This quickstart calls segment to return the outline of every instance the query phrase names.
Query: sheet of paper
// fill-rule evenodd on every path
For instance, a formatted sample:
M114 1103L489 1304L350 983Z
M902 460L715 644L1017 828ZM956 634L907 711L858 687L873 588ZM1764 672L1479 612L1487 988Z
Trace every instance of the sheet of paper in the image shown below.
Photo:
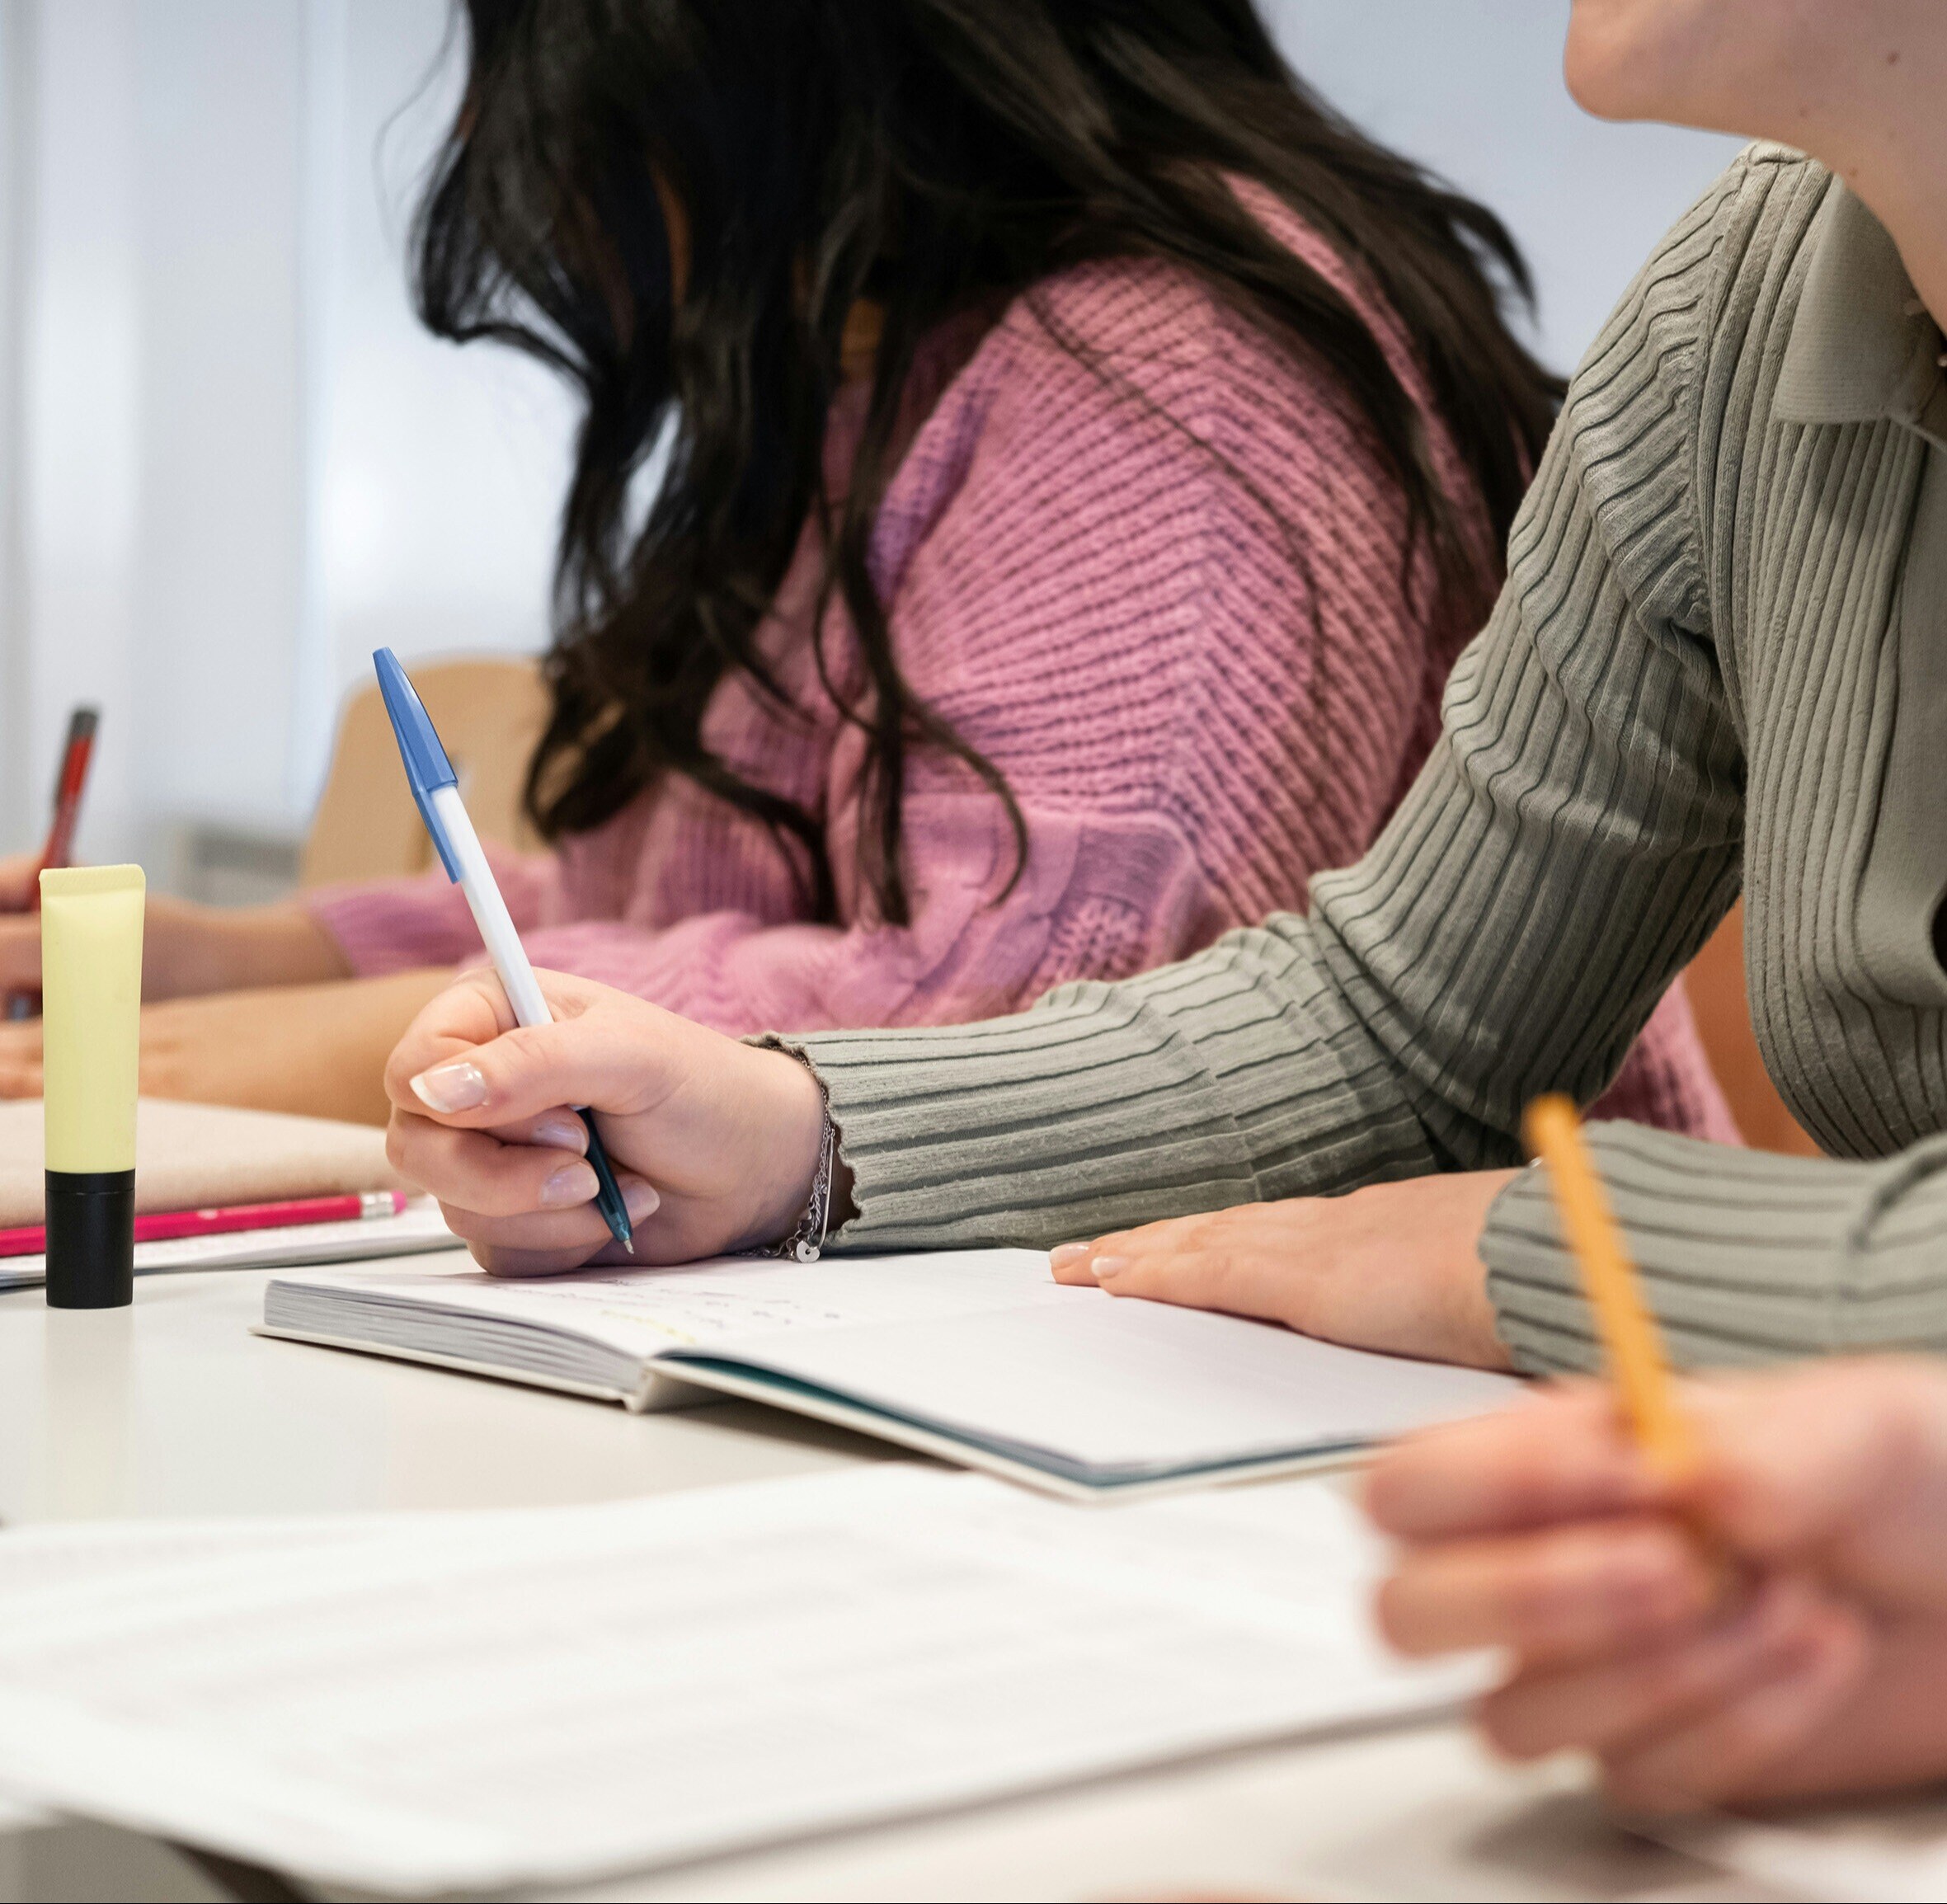
M1727 1817L1647 1820L1641 1830L1689 1855L1785 1897L1845 1901L1845 1904L1934 1904L1947 1896L1947 1802L1933 1792L1911 1798L1851 1803L1762 1820Z
M379 1538L372 1521L195 1531L147 1525L0 1533L0 1786L338 1884L391 1892L473 1892L628 1869L1310 1729L1446 1705L1479 1681L1475 1667L1406 1669L1382 1657L1363 1610L1378 1555L1343 1498L1319 1483L1288 1483L1099 1511L1077 1511L975 1477L891 1467L582 1508L396 1518Z
M139 1243L134 1254L136 1275L223 1268L269 1268L359 1261L455 1251L457 1243L433 1199L424 1197L396 1216L284 1227ZM41 1286L45 1281L45 1256L0 1258L0 1289Z

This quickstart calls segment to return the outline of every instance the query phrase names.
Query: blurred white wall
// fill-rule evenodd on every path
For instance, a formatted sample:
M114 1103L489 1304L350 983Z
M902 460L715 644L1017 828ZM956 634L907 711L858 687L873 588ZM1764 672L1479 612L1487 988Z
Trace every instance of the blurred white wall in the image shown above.
M1559 70L1569 0L1258 0L1292 66L1310 82L1374 136L1417 160L1496 210L1514 233L1534 270L1540 295L1538 340L1544 358L1564 372L1575 365L1633 275L1666 229L1738 149L1735 139L1666 126L1606 125L1583 114L1567 93Z
M380 642L413 653L537 648L544 639L548 560L571 416L566 397L542 371L501 352L452 350L418 331L407 303L402 267L412 195L454 98L447 0L0 0L0 850L36 836L67 707L98 699L106 721L82 846L92 857L139 856L167 880L172 836L199 822L294 837L315 795L336 706ZM1661 129L1601 127L1578 115L1557 71L1566 0L1262 0L1294 63L1356 118L1499 209L1530 253L1542 289L1539 341L1552 361L1572 364L1654 238L1728 153L1728 142Z
M81 845L91 857L139 856L166 881L181 829L206 823L275 836L300 832L318 787L337 706L381 642L412 654L535 649L545 639L548 564L571 413L553 380L506 353L455 350L425 336L410 315L402 268L413 193L453 102L446 0L0 0L0 529L15 496L13 543L0 538L0 850L37 836L68 707L95 698L105 718ZM9 378L19 392L17 427L8 427Z
M26 668L26 627L21 593L23 581L21 464L23 359L21 350L23 275L19 266L25 237L22 223L26 195L20 181L32 129L18 17L0 0L0 851L7 845L11 818L26 811L30 685Z
M317 211L335 219L335 233L317 250L316 278L330 287L328 424L323 433L318 491L320 613L325 628L315 698L301 708L291 792L294 812L304 813L320 780L331 718L346 686L369 679L370 650L388 643L402 654L538 649L546 640L548 582L558 504L566 485L573 407L556 379L515 354L482 346L463 350L431 340L408 309L403 265L416 192L452 115L460 77L445 0L305 0L315 16L336 16L341 108L317 141L327 172Z

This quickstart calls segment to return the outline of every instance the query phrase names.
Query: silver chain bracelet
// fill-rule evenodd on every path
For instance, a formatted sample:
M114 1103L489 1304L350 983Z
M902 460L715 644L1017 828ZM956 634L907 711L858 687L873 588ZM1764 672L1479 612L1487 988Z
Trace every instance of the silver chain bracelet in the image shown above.
M767 1257L807 1263L819 1261L826 1237L831 1207L836 1142L836 1134L825 1085L810 1063L797 1052L788 1052L811 1072L820 1093L822 1121L818 1162L807 1206L796 1227L787 1237L757 1253Z

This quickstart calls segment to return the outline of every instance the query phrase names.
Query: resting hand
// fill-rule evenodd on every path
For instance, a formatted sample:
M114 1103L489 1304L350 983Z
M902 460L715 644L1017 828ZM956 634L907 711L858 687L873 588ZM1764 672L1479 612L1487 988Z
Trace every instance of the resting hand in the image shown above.
M1510 1366L1496 1331L1477 1245L1488 1207L1512 1172L1442 1175L1373 1187L1339 1196L1244 1205L1216 1213L1170 1220L1056 1249L1051 1258L1056 1278L1065 1283L1096 1283L1110 1292L1277 1321L1305 1334L1355 1347L1487 1367Z
M1409 1653L1501 1646L1516 1656L1513 1674L1481 1709L1489 1739L1515 1756L1577 1748L1595 1753L1615 1795L1633 1805L1672 1809L1890 1788L1947 1775L1947 1375L1931 1366L1883 1358L1697 1385L1686 1397L1701 1446L1696 1467L1680 1485L1662 1483L1639 1457L1605 1392L1584 1388L1401 1445L1379 1462L1369 1484L1370 1511L1408 1550L1380 1596L1381 1625ZM1717 1551L1707 1553L1690 1529L1700 1526Z
M806 1207L816 1168L824 1112L816 1082L793 1057L744 1044L593 981L543 971L537 976L557 1023L519 1028L492 974L469 972L422 1012L389 1061L385 1083L393 1107L388 1148L397 1169L439 1197L449 1223L490 1272L513 1275L553 1273L595 1261L624 1261L595 1208L595 1173L576 1157L585 1140L571 1106L591 1106L636 1224L635 1262L677 1262L775 1240L788 1234Z

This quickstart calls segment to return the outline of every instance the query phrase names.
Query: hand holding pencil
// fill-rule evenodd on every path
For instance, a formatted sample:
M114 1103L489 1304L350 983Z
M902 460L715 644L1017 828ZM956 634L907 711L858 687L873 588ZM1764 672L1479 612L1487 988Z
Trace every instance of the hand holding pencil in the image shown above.
M1573 1750L1594 1756L1611 1795L1630 1808L1673 1810L1889 1789L1947 1777L1947 1371L1917 1359L1883 1357L1818 1363L1772 1373L1719 1376L1684 1385L1681 1397L1696 1440L1695 1466L1680 1484L1661 1479L1622 1427L1611 1394L1594 1384L1564 1387L1502 1414L1404 1441L1380 1460L1369 1480L1368 1510L1403 1549L1380 1601L1380 1624L1393 1644L1413 1656L1495 1647L1512 1657L1511 1671L1476 1715L1490 1744L1515 1759ZM1701 1521L1745 1572L1748 1587L1728 1601L1685 1521Z
M1498 1647L1512 1657L1512 1671L1479 1712L1490 1742L1517 1758L1577 1749L1595 1755L1611 1794L1635 1808L1672 1808L1880 1787L1947 1774L1947 1372L1919 1361L1830 1362L1782 1373L1673 1384L1572 1108L1558 1102L1530 1114L1529 1139L1554 1178L1566 1239L1580 1258L1612 1381L1562 1385L1504 1413L1403 1442L1377 1462L1368 1484L1368 1511L1404 1548L1378 1608L1387 1637L1409 1654Z

